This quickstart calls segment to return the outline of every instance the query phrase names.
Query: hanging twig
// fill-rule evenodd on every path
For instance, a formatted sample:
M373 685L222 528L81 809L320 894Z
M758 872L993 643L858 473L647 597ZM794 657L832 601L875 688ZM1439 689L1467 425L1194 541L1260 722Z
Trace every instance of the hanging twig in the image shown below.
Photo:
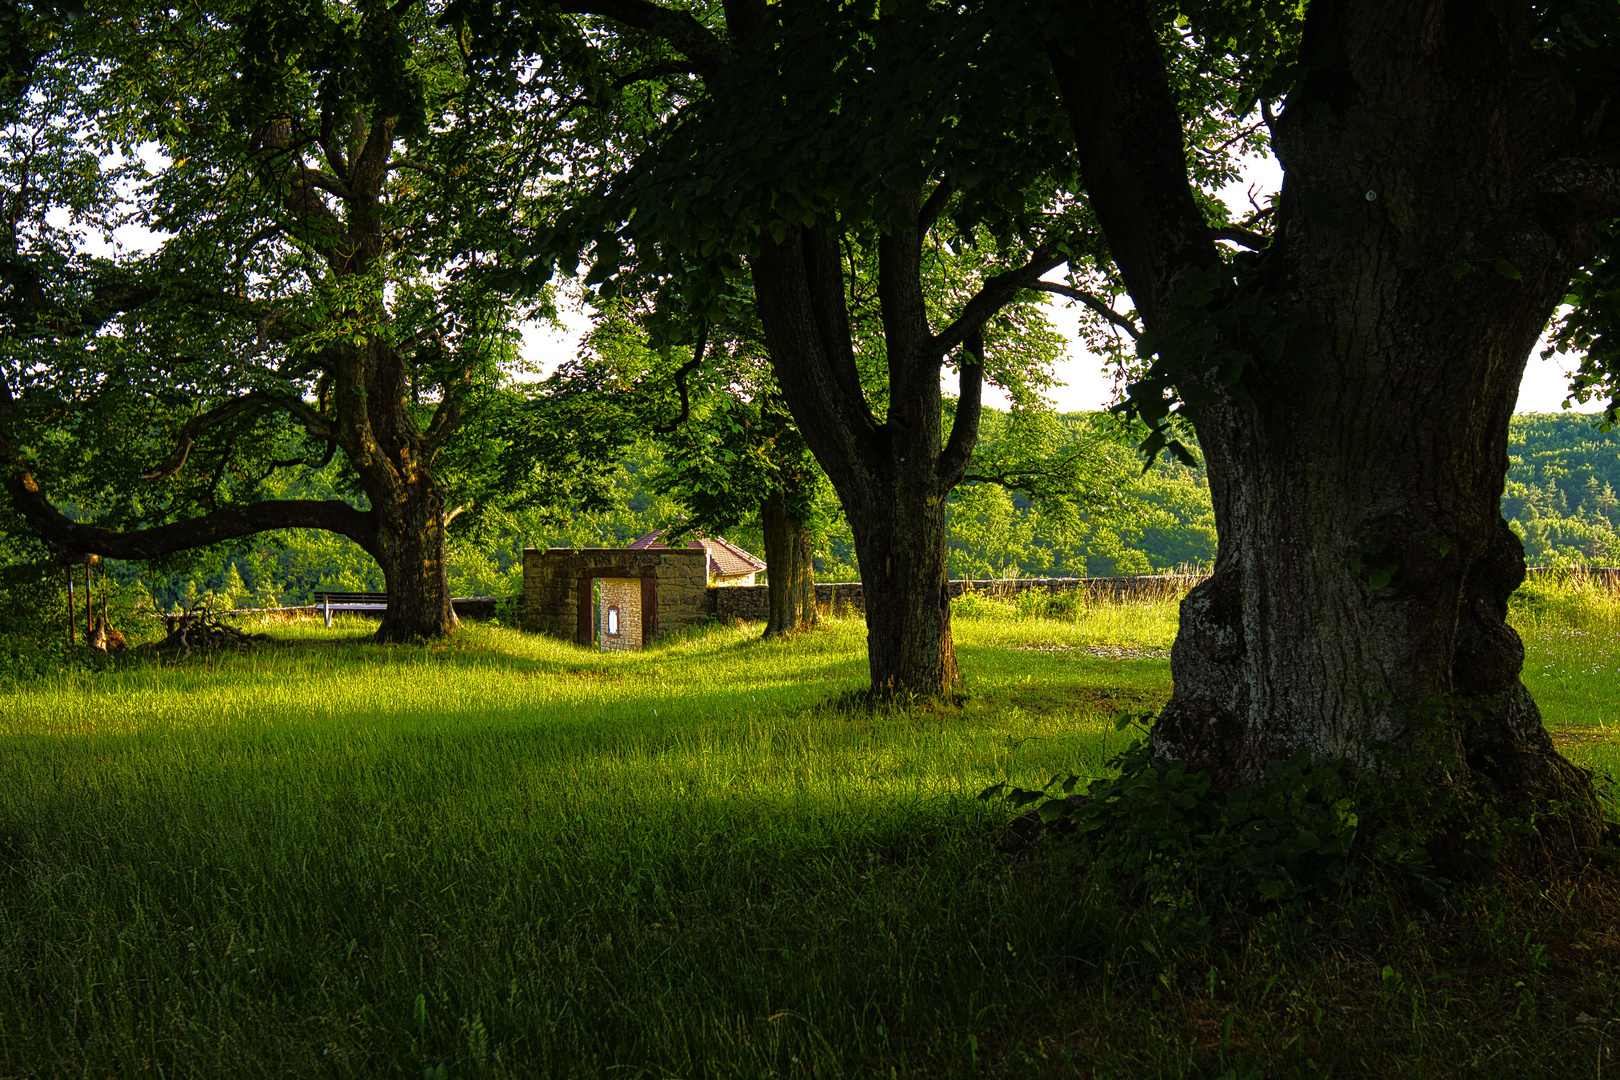
M681 406L679 416L669 425L656 426L652 430L655 435L666 435L672 433L690 417L690 402L686 380L689 374L701 365L708 340L709 324L705 319L701 324L692 358L680 367L675 374L675 381L680 397Z

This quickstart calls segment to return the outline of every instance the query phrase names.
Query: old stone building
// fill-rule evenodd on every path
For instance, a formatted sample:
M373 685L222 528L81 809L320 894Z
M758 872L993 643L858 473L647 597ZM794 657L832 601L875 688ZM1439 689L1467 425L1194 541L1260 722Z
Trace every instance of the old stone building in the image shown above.
M709 595L710 585L750 585L766 565L748 552L723 540L694 538L678 549L664 546L661 533L649 533L625 548L573 548L525 549L520 625L525 629L571 639L609 651L634 650L715 613L715 603Z
M524 550L524 587L519 621L523 628L609 649L636 649L707 616L708 554L700 549L553 548Z

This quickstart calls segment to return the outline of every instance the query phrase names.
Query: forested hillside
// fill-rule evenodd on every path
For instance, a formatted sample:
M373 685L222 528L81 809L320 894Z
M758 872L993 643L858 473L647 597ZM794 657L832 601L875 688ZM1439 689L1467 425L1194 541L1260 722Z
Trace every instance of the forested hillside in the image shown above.
M1620 565L1620 497L1620 431L1600 432L1588 416L1565 414L1529 414L1513 418L1510 437L1510 465L1502 511L1524 543L1529 566Z
M1212 561L1216 547L1204 469L1164 457L1146 472L1127 440L1108 434L1103 415L1071 412L1059 418L1069 437L1095 456L1094 491L1068 514L1044 512L1027 497L992 484L967 484L953 496L950 568L953 577L1074 576L1154 573ZM1504 514L1524 541L1530 565L1620 565L1620 432L1602 433L1579 414L1534 414L1514 418ZM182 604L210 592L239 604L267 606L305 602L316 589L380 590L384 583L376 565L348 539L308 529L260 535L248 546L227 554L205 550L174 558L167 566L111 563L109 573L130 586L139 581L161 608ZM499 530L454 535L451 545L451 582L454 595L499 595L517 592L524 546L619 546L650 530L679 523L681 504L655 490L661 459L656 446L639 445L620 462L604 507L569 513L547 508L509 517ZM829 487L821 495L825 527L817 539L816 569L819 580L858 580L849 528ZM990 448L1006 433L1007 414L986 410L983 439ZM342 484L335 476L287 495L330 498ZM757 525L743 524L728 535L751 551L762 549Z

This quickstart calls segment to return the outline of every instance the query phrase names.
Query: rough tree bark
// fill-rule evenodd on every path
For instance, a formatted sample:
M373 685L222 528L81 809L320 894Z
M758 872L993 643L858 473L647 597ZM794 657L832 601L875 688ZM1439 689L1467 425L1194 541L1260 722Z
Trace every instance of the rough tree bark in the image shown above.
M1620 185L1607 100L1584 100L1533 42L1530 5L1516 2L1314 0L1308 11L1303 60L1326 60L1291 97L1272 134L1286 176L1269 247L1207 313L1236 296L1258 299L1296 323L1280 356L1266 352L1267 341L1225 337L1252 353L1241 382L1254 402L1189 405L1208 468L1220 543L1213 577L1186 598L1172 658L1174 693L1153 731L1156 752L1209 771L1225 787L1257 779L1265 763L1304 748L1315 761L1344 760L1369 771L1443 783L1472 771L1509 799L1561 805L1564 840L1578 847L1594 840L1602 820L1587 776L1556 753L1520 676L1524 650L1505 618L1508 597L1525 575L1522 547L1500 516L1510 416L1526 360L1576 269L1594 248L1593 223L1620 211ZM1070 111L1089 194L1140 315L1150 330L1177 326L1176 298L1188 276L1220 262L1188 187L1181 130L1155 34L1140 4L1121 0L1092 6L1084 30L1048 41L1048 53ZM1190 368L1180 375L1186 397L1222 387Z
M814 626L817 620L812 544L809 529L789 509L785 495L774 489L760 506L768 575L768 617L764 634L766 638L788 636Z

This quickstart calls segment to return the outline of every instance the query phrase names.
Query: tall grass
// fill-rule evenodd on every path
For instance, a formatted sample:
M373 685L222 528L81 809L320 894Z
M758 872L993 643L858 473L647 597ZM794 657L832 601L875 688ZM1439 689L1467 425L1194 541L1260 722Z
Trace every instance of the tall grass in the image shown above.
M1402 1063L1410 1075L1563 1075L1563 1054L1602 1052L1608 1029L1575 1025L1576 1008L1613 1016L1613 995L1561 990L1540 938L1484 901L1436 935L1418 915L1383 921L1352 945L1265 920L1220 931L1128 901L1117 886L1068 859L1017 860L1003 851L1005 812L972 796L1001 778L1034 785L1069 767L1098 772L1121 738L1109 722L1119 708L1150 708L1168 694L1167 609L1091 606L1071 613L963 612L955 630L971 692L962 707L853 711L840 704L866 680L862 623L836 620L787 644L759 642L756 628L713 628L638 654L609 655L497 628L472 627L452 645L371 646L365 622L277 630L282 642L246 653L33 680L0 692L0 1076L941 1076L1362 1075ZM1441 977L1472 964L1465 995ZM1563 940L1599 941L1571 922Z

